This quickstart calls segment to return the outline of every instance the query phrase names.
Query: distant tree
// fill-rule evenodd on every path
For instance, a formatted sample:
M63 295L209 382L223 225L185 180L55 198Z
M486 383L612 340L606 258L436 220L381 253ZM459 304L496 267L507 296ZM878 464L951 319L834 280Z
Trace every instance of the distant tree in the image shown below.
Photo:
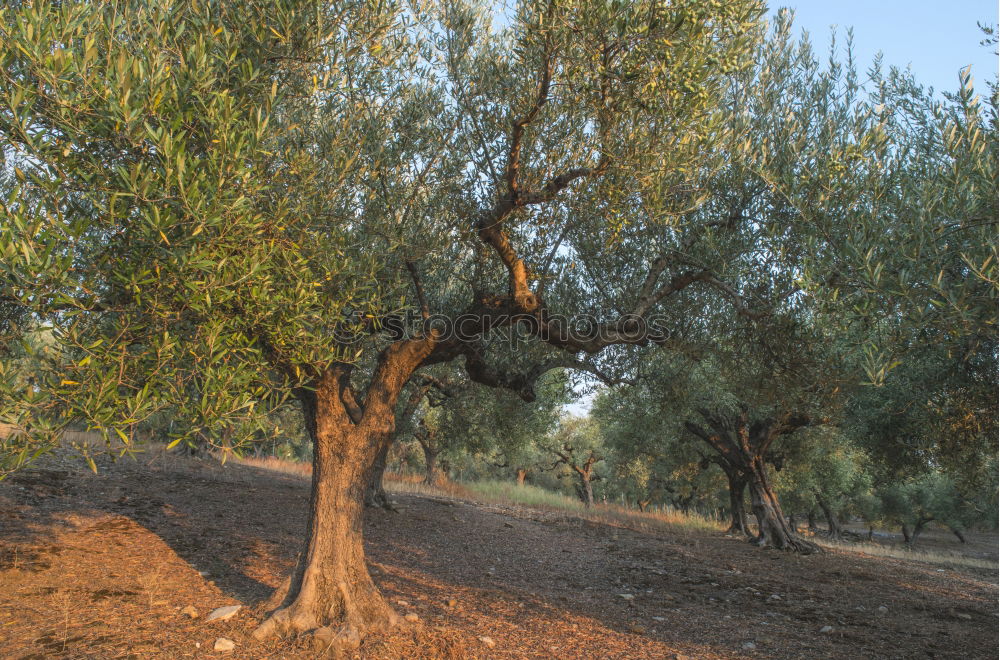
M550 438L543 445L555 459L550 468L551 470L562 469L558 476L562 478L567 477L574 480L574 490L579 500L588 508L594 505L594 496L593 483L604 478L597 470L599 464L605 460L598 425L590 418L567 417L563 419Z

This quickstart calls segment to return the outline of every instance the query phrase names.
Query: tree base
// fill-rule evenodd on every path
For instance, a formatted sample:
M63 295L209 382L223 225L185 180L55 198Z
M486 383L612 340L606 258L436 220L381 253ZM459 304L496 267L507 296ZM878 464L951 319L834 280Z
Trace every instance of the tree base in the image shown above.
M768 543L767 538L762 535L750 539L749 541L759 547L773 547L777 549L800 554L818 554L823 552L823 549L818 545L801 537L795 536L789 536L782 540L781 546L775 543Z
M399 509L395 507L389 499L384 489L382 492L372 491L366 492L364 502L365 507L369 508L380 509L393 512L398 513Z
M356 648L355 641L359 644L363 635L388 630L400 624L402 619L384 600L375 588L368 589L362 588L359 593L353 593L346 582L339 582L334 598L321 599L301 592L289 602L287 594L292 580L288 579L267 602L269 606L279 605L252 633L254 638L261 641L277 637L285 637L309 633L315 638L314 643L329 648Z

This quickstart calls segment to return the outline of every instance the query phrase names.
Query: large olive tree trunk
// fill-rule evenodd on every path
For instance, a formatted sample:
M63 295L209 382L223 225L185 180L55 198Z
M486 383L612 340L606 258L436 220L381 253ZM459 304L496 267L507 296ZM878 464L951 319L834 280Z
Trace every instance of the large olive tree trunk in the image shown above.
M839 522L835 512L823 497L817 494L817 502L822 510L828 526L828 536L833 539L840 539L842 534Z
M425 384L414 387L406 399L405 404L397 417L394 431L380 445L373 464L365 491L364 500L365 506L395 511L384 488L384 476L387 466L388 454L400 434L414 414L430 388L430 384Z
M317 376L312 388L299 391L306 425L314 444L312 486L305 546L290 578L271 600L277 607L253 634L257 638L311 631L326 638L351 640L370 630L387 628L400 621L372 581L366 565L362 538L363 498L378 453L394 431L394 409L400 390L433 345L428 341L412 340L393 344L382 353L363 402L357 401L349 383L350 367L335 365Z
M441 482L442 476L439 471L438 460L439 452L432 447L426 444L422 446L425 462L425 476L423 482L428 485L436 485Z
M726 476L730 501L729 509L731 521L730 526L726 529L727 533L734 534L738 533L753 538L747 523L745 505L745 494L748 478L738 466L732 463L720 453L713 457L703 459L702 464L703 469L713 462L721 467Z
M726 532L733 533L739 533L749 537L753 536L747 524L747 515L745 509L745 494L747 483L746 477L738 474L727 474L727 478L729 486L731 523Z
M592 480L590 474L577 473L578 479L578 483L576 489L578 497L583 504L588 508L592 507L594 504L594 500Z
M765 462L765 455L775 439L808 424L808 418L787 414L777 418L767 418L750 423L746 412L733 415L715 414L706 410L699 411L709 427L705 428L691 422L686 422L686 428L716 451L724 462L737 469L746 480L746 486L750 493L751 509L758 523L758 535L753 541L759 545L801 552L815 552L819 550L818 546L799 537L792 531L783 512L771 482Z
M393 443L393 439L388 442L385 442L379 450L374 461L367 483L364 496L364 504L369 507L393 510L384 487L384 474L386 469L389 450Z

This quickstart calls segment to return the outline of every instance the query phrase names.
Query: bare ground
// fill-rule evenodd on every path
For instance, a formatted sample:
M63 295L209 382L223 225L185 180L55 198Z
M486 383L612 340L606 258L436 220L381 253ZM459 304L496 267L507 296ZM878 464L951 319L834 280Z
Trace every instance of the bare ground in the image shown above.
M660 526L637 529L588 521L570 514L480 504L458 498L399 496L400 513L373 511L366 525L367 546L376 581L401 613L416 613L421 619L390 634L365 638L358 658L670 658L675 654L697 658L995 658L997 654L997 571L988 569L958 568L836 551L810 557L758 549L727 535ZM122 461L94 475L58 457L0 483L0 658L309 658L317 655L299 640L258 644L248 635L264 613L256 606L291 568L305 523L307 480L239 465L176 458L161 454L151 462ZM240 603L248 605L229 621L206 623L201 617L216 607ZM236 641L236 651L224 654L211 650L218 636ZM180 611L189 605L199 610L195 620Z

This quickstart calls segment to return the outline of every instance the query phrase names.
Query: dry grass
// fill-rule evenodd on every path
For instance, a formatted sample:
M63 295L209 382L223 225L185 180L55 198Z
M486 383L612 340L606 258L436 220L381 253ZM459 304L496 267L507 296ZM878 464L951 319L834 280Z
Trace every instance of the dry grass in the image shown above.
M262 458L248 457L235 457L231 459L240 464L279 473L307 478L311 476L312 470L311 465L307 463L286 460L271 456Z
M932 551L912 550L905 547L882 545L877 543L836 541L818 536L813 536L810 540L825 548L851 553L861 554L871 556L923 562L931 564L994 570L998 570L998 562L970 557L955 553Z
M588 509L577 499L532 485L493 480L465 483L442 481L434 485L424 483L422 475L387 472L384 481L386 489L391 493L434 497L450 497L492 505L556 512L569 513L590 521L643 530L667 527L674 531L721 531L724 527L719 521L698 515L669 509L643 512L614 504L599 503ZM248 457L231 459L242 465L299 477L310 477L312 465L271 457L257 458Z
M598 503L589 508L575 498L528 484L518 485L513 482L486 480L464 484L449 482L434 486L423 484L419 477L395 474L386 474L386 488L392 492L436 496L448 496L471 500L485 504L545 511L569 513L589 521L642 530L667 526L673 531L721 531L722 527L718 521L697 515L671 510L641 512L614 504Z

